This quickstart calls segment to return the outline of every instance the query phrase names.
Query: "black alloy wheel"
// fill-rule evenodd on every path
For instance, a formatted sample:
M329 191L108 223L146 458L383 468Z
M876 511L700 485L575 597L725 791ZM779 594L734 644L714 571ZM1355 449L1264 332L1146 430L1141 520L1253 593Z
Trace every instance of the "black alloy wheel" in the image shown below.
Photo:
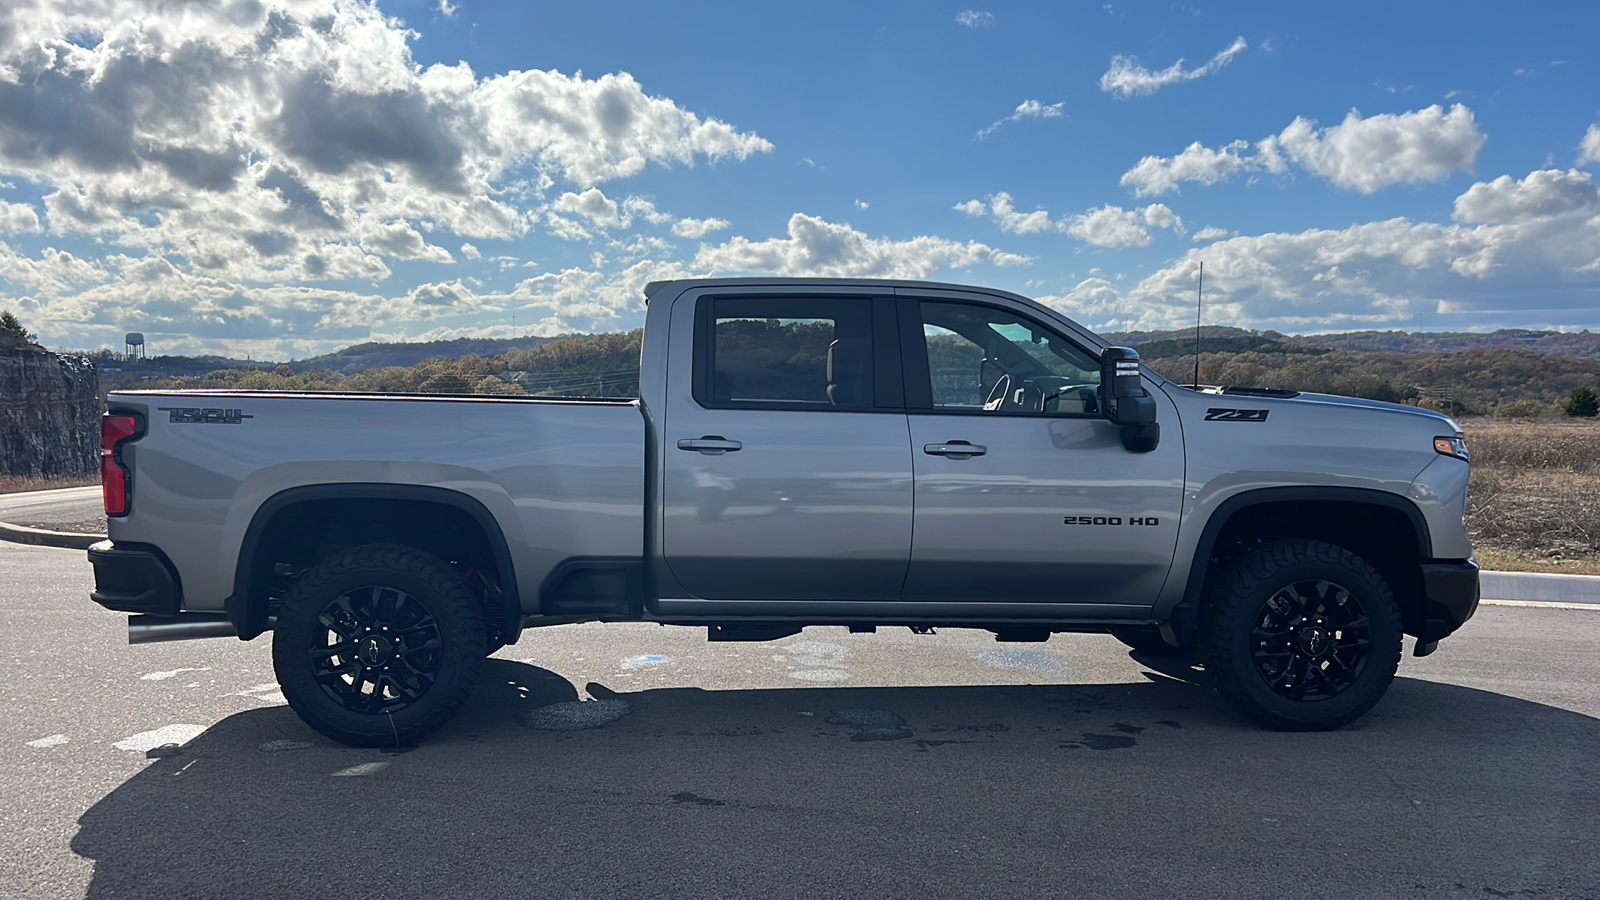
M1288 539L1262 544L1244 553L1211 585L1202 611L1200 635L1204 664L1215 688L1234 706L1264 725L1281 730L1327 730L1342 726L1364 714L1382 698L1397 671L1402 643L1401 616L1388 582L1368 563L1348 550L1323 541Z
M272 655L280 687L291 707L307 724L326 736L353 746L393 746L413 743L450 719L474 688L486 654L488 637L481 604L459 573L448 563L422 550L402 545L374 544L347 549L319 563L300 578L276 619Z
M1305 580L1282 587L1266 600L1252 634L1252 656L1257 673L1279 695L1295 701L1314 701L1332 698L1356 684L1371 652L1371 621L1354 593L1330 580Z

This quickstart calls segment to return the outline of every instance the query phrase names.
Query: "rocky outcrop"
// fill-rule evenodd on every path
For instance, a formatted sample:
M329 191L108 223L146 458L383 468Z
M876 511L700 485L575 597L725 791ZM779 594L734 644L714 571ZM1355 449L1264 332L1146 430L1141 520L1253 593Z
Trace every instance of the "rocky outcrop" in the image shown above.
M100 399L97 373L87 358L59 356L34 345L0 336L0 475L35 477L88 475L98 470Z

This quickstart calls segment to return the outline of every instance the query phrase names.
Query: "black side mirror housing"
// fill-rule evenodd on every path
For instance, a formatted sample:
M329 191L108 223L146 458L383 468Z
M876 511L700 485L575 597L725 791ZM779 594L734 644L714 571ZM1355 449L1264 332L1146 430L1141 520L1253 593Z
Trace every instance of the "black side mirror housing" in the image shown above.
M1139 354L1131 348L1112 347L1104 350L1101 356L1101 380L1102 408L1107 419L1120 426L1123 445L1131 452L1150 452L1158 446L1160 430L1156 421L1157 413L1156 403L1143 386Z

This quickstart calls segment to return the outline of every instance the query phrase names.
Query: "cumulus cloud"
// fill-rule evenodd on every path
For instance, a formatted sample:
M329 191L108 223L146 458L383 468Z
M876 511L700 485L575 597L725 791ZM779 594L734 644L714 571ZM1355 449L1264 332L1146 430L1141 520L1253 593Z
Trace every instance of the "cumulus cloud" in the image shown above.
M1275 138L1268 139L1290 159L1312 173L1345 188L1368 194L1395 184L1442 180L1457 171L1470 171L1486 139L1476 126L1472 112L1464 105L1454 104L1448 112L1437 104L1427 108L1398 115L1386 114L1364 118L1353 109L1339 125L1319 130L1312 121L1299 117Z
M0 199L0 234L12 233L10 234L37 232L41 230L41 224L36 207L29 203L12 203Z
M1212 241L1229 236L1230 232L1226 229L1212 226L1203 228L1196 232L1192 237L1192 241L1196 243L1202 243Z
M1171 229L1181 234L1184 230L1181 220L1164 204L1153 204L1141 210L1134 210L1108 205L1069 217L1061 223L1062 230L1073 237L1096 246L1111 248L1130 246L1146 247L1154 241L1147 230L1151 227Z
M1046 105L1037 100L1029 99L1018 105L1012 115L997 120L987 127L979 130L974 137L981 141L1005 124L1020 122L1029 118L1057 118L1063 116L1064 101Z
M1103 281L1086 282L1053 301L1065 308L1100 312L1089 324L1106 327L1136 316L1140 327L1179 327L1191 314L1196 271L1203 254L1208 308L1228 324L1293 331L1386 327L1413 321L1418 312L1436 316L1470 313L1473 325L1496 321L1524 325L1541 320L1556 325L1577 316L1592 320L1593 298L1600 282L1600 193L1588 173L1543 169L1517 181L1508 177L1473 185L1456 199L1456 224L1416 222L1401 218L1331 229L1232 237L1195 250L1124 291Z
M956 17L956 23L969 28L982 28L992 26L996 20L995 16L990 12L967 9L958 13Z
M398 231L400 221L419 233L438 228L466 238L516 238L535 221L539 194L564 182L579 194L652 165L691 166L701 160L738 160L772 149L769 141L655 96L624 71L591 78L539 70L480 75L465 64L420 66L412 58L413 32L366 0L161 4L124 0L82 0L60 8L45 4L13 6L0 19L0 170L45 186L52 231L90 234L127 250L166 254L179 262L245 281L281 281L324 277L326 260L359 245L405 258L448 258Z
M1208 149L1198 142L1190 144L1182 153L1170 158L1147 156L1121 177L1120 185L1134 188L1135 196L1143 197L1177 191L1181 182L1196 182L1209 185L1228 180L1256 163L1240 155L1250 146L1241 139L1216 150Z
M185 291L195 291L193 317L209 317L208 334L232 322L237 346L248 346L256 327L307 345L294 328L316 322L329 340L399 328L382 304L407 314L427 307L404 286L362 299L309 284L387 280L393 260L447 265L457 244L466 260L481 257L471 241L518 239L540 222L579 240L639 222L665 226L673 218L644 197L608 198L599 186L646 170L742 160L773 149L768 140L654 94L626 71L590 76L542 70L478 73L466 64L420 65L411 51L418 34L368 0L248 0L151 4L142 0L67 0L61 3L0 4L0 177L0 235L49 229L51 238L95 241L99 264L53 249L23 257L9 246L0 258L0 281L39 303L38 328L89 339L83 321L152 332L182 326ZM14 182L42 192L43 202L22 203ZM150 284L171 289L170 301L148 295ZM273 303L313 306L303 316ZM229 303L253 308L251 315L228 313ZM150 321L120 321L131 309ZM448 16L454 2L433 7Z
M1216 73L1225 67L1240 53L1248 48L1248 43L1241 35L1199 68L1187 70L1183 68L1183 58L1161 71L1152 71L1141 66L1134 56L1118 55L1112 57L1109 68L1101 77L1099 85L1103 92L1112 93L1124 98L1149 95L1168 85L1195 80Z
M721 218L710 217L708 218L683 218L674 223L672 230L674 234L687 239L699 239L712 232L728 229L731 223Z
M701 247L693 267L717 274L756 273L790 276L863 277L926 279L942 269L966 267L982 263L1004 266L1028 264L1031 258L1000 251L978 242L963 243L927 235L899 241L872 237L847 225L796 212L789 220L786 237L755 241L738 236L721 245Z
M1457 103L1447 111L1438 105L1400 114L1385 114L1364 118L1353 109L1339 125L1319 129L1314 121L1298 116L1286 129L1253 145L1240 140L1214 150L1195 142L1175 157L1146 156L1122 176L1120 183L1142 198L1177 191L1183 181L1212 185L1248 172L1288 173L1291 164L1346 189L1368 194L1396 184L1441 181L1456 172L1471 170L1486 139L1477 126L1471 109Z
M1579 163L1600 163L1600 124L1592 124L1588 128L1580 144L1580 150Z
M1185 230L1182 220L1164 204L1153 204L1141 209L1130 210L1109 205L1054 221L1047 210L1037 209L1030 212L1019 212L1010 193L1000 192L989 197L987 201L971 200L955 205L955 210L977 217L988 215L1003 232L1025 234L1057 231L1094 245L1111 248L1126 246L1147 246L1152 243L1149 227L1170 229L1181 235Z

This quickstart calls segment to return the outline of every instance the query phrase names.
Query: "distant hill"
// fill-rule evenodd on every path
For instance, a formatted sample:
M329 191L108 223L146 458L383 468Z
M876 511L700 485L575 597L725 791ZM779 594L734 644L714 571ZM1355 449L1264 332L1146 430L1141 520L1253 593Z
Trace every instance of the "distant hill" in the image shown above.
M495 356L518 350L526 350L557 339L589 337L585 335L564 335L556 337L541 337L529 336L507 339L460 338L448 341L405 343L368 342L352 346L333 353L287 363L293 371L329 370L348 374L372 368L413 366L428 359L457 359L470 355Z
M1201 330L1202 352L1293 352L1297 350L1412 353L1448 353L1482 349L1516 350L1543 355L1595 359L1600 357L1600 334L1584 331L1572 333L1518 329L1503 329L1486 333L1374 331L1289 336L1273 331L1258 332L1224 326L1204 326ZM1105 333L1105 338L1120 345L1141 348L1146 344L1161 344L1161 356L1183 351L1193 354L1194 328L1167 331ZM1142 349L1141 355L1154 355Z

